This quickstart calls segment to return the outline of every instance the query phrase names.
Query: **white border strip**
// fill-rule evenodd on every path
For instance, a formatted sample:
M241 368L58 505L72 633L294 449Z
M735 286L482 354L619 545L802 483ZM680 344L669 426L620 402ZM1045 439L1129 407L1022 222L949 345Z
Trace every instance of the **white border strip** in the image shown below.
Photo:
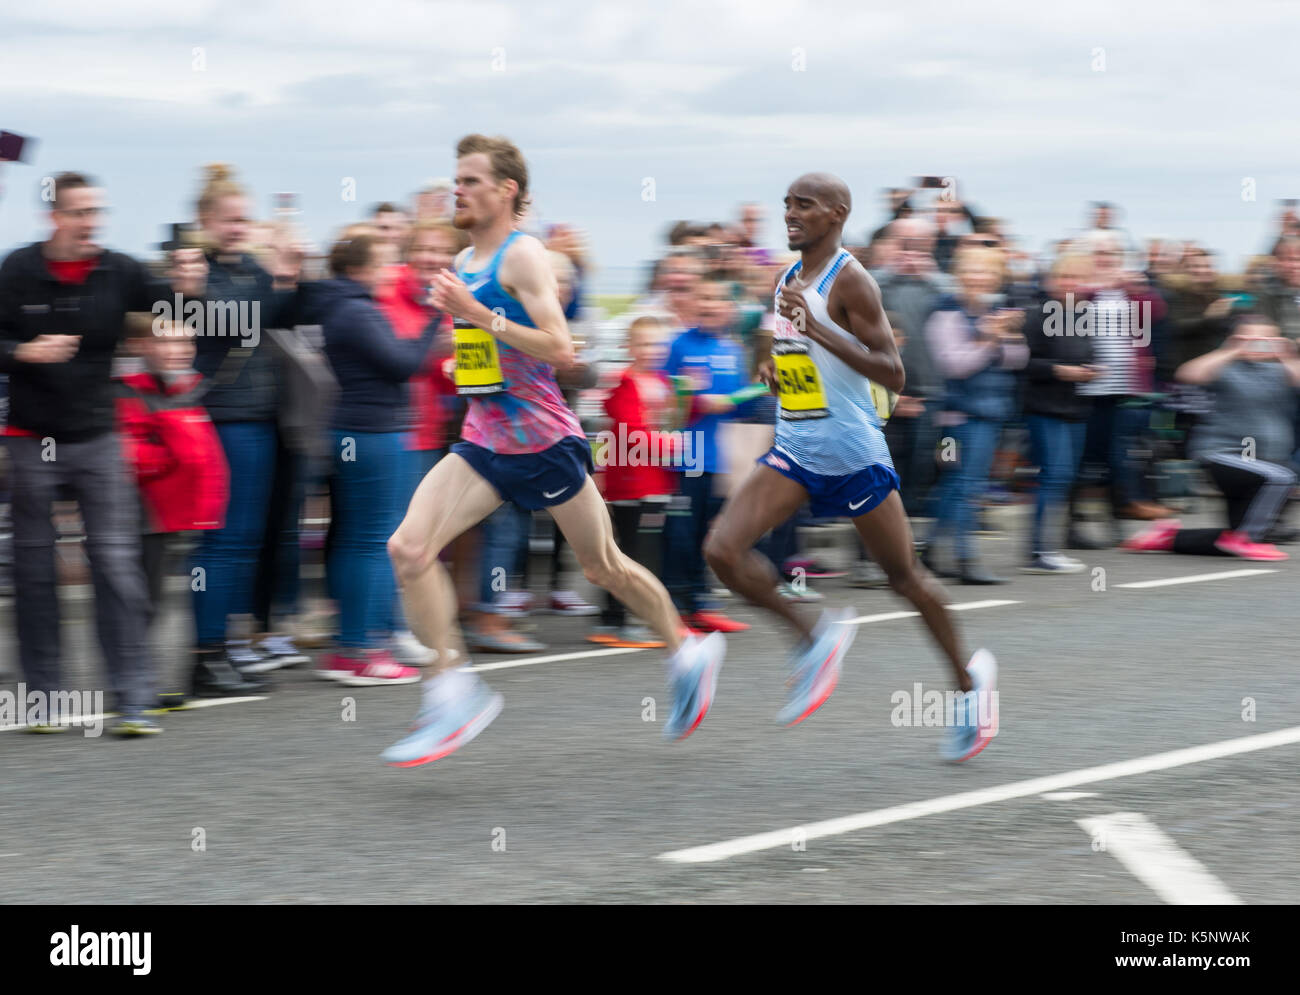
M796 839L808 840L854 832L864 829L977 806L1061 790L1112 779L1148 773L1254 751L1300 743L1300 725L1273 732L1223 741L1042 777L872 811L660 854L659 859L680 863L702 863L718 861L763 850L787 847Z
M1276 573L1276 569L1241 569L1236 570L1212 573L1121 584L1115 586L1119 588L1142 589L1209 581L1229 579L1266 574Z
M1112 855L1131 873L1167 903L1179 905L1242 905L1242 901L1200 863L1140 812L1117 812L1112 814L1075 820L1094 839L1094 847Z

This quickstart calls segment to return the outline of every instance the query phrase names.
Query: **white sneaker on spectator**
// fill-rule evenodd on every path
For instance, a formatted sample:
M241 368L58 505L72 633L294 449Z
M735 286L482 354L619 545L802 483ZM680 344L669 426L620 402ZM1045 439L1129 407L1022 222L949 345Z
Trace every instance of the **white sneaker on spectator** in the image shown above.
M298 665L309 661L309 657L298 648L291 635L267 635L256 647L257 652L265 658L265 663L260 665L263 670L271 670Z
M417 667L431 665L438 657L437 651L425 646L409 631L395 632L392 638L392 652L394 657L400 664Z

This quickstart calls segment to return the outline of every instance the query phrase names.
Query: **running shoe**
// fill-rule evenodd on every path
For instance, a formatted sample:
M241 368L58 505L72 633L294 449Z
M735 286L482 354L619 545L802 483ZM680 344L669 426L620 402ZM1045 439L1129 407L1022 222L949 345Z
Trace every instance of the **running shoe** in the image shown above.
M637 624L628 624L619 629L613 639L608 645L621 648L661 648L665 646L665 642L645 626Z
M1246 533L1238 531L1224 531L1215 542L1215 547L1224 553L1253 561L1281 561L1289 558L1289 554L1273 545L1253 542Z
M664 739L681 740L693 733L707 714L715 698L717 682L725 651L725 638L718 632L713 632L701 638L693 636L683 642L670 662L669 684L673 698L671 712L663 728Z
M126 713L116 719L110 728L110 732L114 735L122 737L129 737L149 735L155 735L162 732L162 727L137 711Z
M473 739L487 727L502 710L503 698L499 693L493 693L475 674L456 672L451 677L464 681L463 690L448 700L422 707L414 730L382 753L382 759L392 767L413 767L429 763L445 757Z
M1174 537L1181 527L1181 521L1174 519L1156 522L1153 526L1128 538L1121 543L1121 548L1129 551L1146 552L1160 552L1169 551L1172 547Z
M473 652L511 654L524 654L545 651L548 645L512 629L491 632L475 629L466 629L465 637L469 650Z
M997 663L992 654L985 649L979 649L972 656L966 668L972 679L972 690L964 696L959 696L956 712L950 719L940 754L947 760L961 762L973 757L986 747L998 730Z
M850 573L849 586L864 589L875 589L889 587L889 580L883 570L874 562L867 560L862 560L855 563Z
M391 652L399 664L414 667L431 665L437 658L437 651L425 646L409 631L400 631L393 634L391 641Z
M720 612L703 610L693 613L684 620L689 628L697 631L730 633L744 631L751 627L748 624L728 617Z
M777 588L778 593L787 600L798 603L815 603L824 600L824 595L805 586L798 587L794 584L789 582L780 582Z
M1086 565L1082 562L1053 551L1035 552L1030 560L1021 568L1022 572L1034 574L1072 574L1084 570Z
M604 645L613 645L617 638L620 627L601 625L593 627L592 631L585 637L588 642Z
M366 650L359 656L349 656L342 654L330 654L326 659L324 667L316 671L317 676L337 681L342 684L355 687L366 686L395 685L417 683L421 676L419 670L399 664L386 650Z
M573 591L563 590L556 590L550 595L549 608L543 609L544 613L555 614L567 616L584 617L599 614L600 609L596 606L586 602Z
M777 715L778 721L787 726L798 724L818 709L830 696L838 682L843 660L857 633L857 626L845 622L857 614L852 608L845 608L835 615L825 611L814 631L812 640L796 657L789 682L790 690L788 702Z
M532 611L534 599L532 595L523 591L505 591L497 595L492 604L492 610L496 613L511 618L521 618L526 616Z
M265 658L262 663L254 665L262 669L254 670L249 666L250 672L260 672L273 670L309 662L309 657L298 648L291 636L285 635L269 635L256 645L256 652Z

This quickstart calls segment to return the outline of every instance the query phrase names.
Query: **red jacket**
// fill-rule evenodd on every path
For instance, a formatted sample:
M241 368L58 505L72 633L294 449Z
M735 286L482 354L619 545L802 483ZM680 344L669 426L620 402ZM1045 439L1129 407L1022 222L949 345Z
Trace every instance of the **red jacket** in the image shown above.
M222 529L229 493L229 472L221 442L201 401L193 392L204 379L198 374L181 378L166 388L151 372L122 376L117 404L117 417L128 465L132 467L143 496L148 518L145 529L146 533Z
M604 402L605 409L611 420L609 430L615 439L605 455L604 496L607 501L637 500L653 495L673 494L677 490L674 474L664 466L666 453L660 428L666 412L652 412L637 387L637 378L629 367ZM657 371L646 375L658 378L663 386L665 405L670 405L673 395L671 383L665 374ZM636 461L638 465L628 465L628 453L639 441L647 459ZM624 439L627 451L621 451Z
M444 335L441 331L429 351L425 366L408 381L413 422L414 450L421 451L445 448L451 443L446 434L458 400L454 383L443 371L443 361L451 356L450 318ZM377 299L378 305L388 319L399 339L418 338L428 323L432 312L424 304L425 290L408 267L402 266L397 277Z

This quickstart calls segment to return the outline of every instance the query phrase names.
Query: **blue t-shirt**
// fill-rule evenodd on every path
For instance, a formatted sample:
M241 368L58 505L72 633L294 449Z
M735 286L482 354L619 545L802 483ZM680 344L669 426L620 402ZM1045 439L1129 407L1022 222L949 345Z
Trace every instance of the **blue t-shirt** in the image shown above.
M693 382L693 394L727 395L748 385L746 357L742 347L733 339L725 334L712 333L699 328L693 328L684 332L673 341L663 370L670 376L689 376ZM688 425L685 430L695 433L692 440L692 453L696 455L698 468L704 472L725 472L727 468L718 444L718 430L723 421L731 420L751 407L752 401L727 414L702 416Z

